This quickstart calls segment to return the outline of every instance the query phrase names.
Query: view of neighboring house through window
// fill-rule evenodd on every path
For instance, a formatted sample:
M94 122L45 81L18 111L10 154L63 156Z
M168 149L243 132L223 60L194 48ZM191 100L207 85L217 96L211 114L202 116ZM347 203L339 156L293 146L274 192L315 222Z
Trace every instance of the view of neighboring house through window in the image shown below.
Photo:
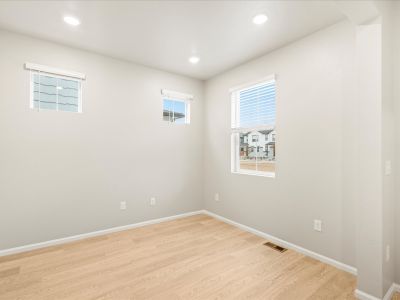
M276 113L275 106L275 99L276 97L274 80L266 80L266 81L238 89L232 91L232 172L239 173L271 176L275 174L275 157L276 153L275 144L275 117Z

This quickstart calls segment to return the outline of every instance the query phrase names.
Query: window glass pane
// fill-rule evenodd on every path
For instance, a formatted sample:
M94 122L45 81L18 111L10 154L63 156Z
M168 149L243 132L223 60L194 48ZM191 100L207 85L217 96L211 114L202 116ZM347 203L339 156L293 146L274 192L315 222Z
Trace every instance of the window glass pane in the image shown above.
M263 172L275 172L275 139L274 141L275 130L259 130L260 136L260 140L258 144L259 150L259 154L257 158L257 170Z
M184 102L180 101L174 101L174 121L179 124L184 124L185 122L186 106Z
M38 106L39 101L40 97L39 92L39 76L38 74L34 74L33 79L33 102L34 108L37 108Z
M164 121L168 121L172 122L173 108L173 102L171 100L165 99L163 101L163 119Z
M58 79L57 85L58 99L58 109L62 111L68 111L77 112L79 108L79 83L75 81L63 79Z
M253 143L248 139L251 139L250 132L245 132L247 133L240 133L239 136L240 141L239 145L240 149L239 148L240 162L240 166L239 166L241 170L251 170L255 171L256 169L256 162L254 154L254 150Z
M240 170L250 170L264 172L275 172L275 142L273 139L275 132L274 130L262 130L260 131L255 131L243 133L239 134L240 141L239 145L240 165Z
M39 75L34 75L34 107L36 108L57 110L57 88L56 90L57 79L49 76Z

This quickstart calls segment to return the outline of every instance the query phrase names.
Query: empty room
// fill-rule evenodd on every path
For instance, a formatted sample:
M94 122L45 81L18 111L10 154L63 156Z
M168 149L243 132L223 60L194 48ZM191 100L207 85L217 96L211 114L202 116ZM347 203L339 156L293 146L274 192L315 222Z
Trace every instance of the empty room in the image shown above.
M278 300L327 299L400 300L400 99L400 1L372 0L186 1L96 1L22 1L0 0L0 300L204 300L219 299Z

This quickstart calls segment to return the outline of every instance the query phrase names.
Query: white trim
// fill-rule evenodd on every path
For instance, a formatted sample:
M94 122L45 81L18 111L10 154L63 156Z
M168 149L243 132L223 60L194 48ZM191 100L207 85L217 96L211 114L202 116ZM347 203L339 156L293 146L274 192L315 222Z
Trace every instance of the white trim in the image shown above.
M395 283L393 283L386 293L384 297L382 299L369 294L358 289L356 289L354 293L356 298L362 300L391 300L395 292L400 292L400 285Z
M272 74L272 75L256 80L242 84L235 86L229 89L229 93L232 93L237 92L241 90L243 90L251 86L254 86L259 84L263 84L271 82L271 83L275 81L276 79L276 78L275 74Z
M239 175L249 175L262 177L275 178L276 176L277 175L273 172L259 171L247 170L238 168L240 169L237 171L232 171L232 174Z
M395 292L400 292L400 285L395 283L393 283L385 295L383 299L384 300L391 300Z
M161 89L161 94L166 97L171 98L171 100L180 100L178 99L185 100L194 100L194 96L189 94L173 91L165 89Z
M357 276L357 270L356 268L322 255L304 248L288 242L253 228L239 223L206 210L205 209L204 213L210 216L249 232L264 238L281 246L298 252L327 264L331 265L337 268L350 273Z
M275 126L266 124L267 125L259 125L252 127L232 127L231 131L234 133L245 133L255 131L267 130L271 130L271 131L275 130Z
M62 76L75 78L85 80L87 75L73 71L64 70L56 68L46 66L27 62L26 64L25 62L25 68L29 70L38 71Z
M355 297L360 300L383 300L381 299L369 294L357 289L356 289L354 293Z
M33 250L56 245L64 244L70 242L84 239L97 236L111 233L145 226L173 220L190 216L205 213L201 210L196 211L175 215L141 222L127 225L120 226L102 230L76 235L58 239L56 239L38 243L26 245L18 247L0 250L0 256L10 255Z
M185 124L190 124L191 120L191 104L188 99L188 101L185 101L185 106L186 110L185 115Z

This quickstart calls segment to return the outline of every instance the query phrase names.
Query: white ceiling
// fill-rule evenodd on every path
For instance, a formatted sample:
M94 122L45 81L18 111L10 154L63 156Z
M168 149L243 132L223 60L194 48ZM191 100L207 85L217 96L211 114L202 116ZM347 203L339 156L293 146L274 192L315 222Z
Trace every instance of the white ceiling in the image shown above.
M344 18L332 1L290 1L285 1L0 1L0 28L18 32L142 64L201 79L207 79L219 73L339 21ZM74 29L62 21L64 15L73 15L80 19L81 25ZM269 18L268 22L258 26L252 23L252 17L259 13L266 13ZM188 64L188 57L197 54L201 60L197 65Z

